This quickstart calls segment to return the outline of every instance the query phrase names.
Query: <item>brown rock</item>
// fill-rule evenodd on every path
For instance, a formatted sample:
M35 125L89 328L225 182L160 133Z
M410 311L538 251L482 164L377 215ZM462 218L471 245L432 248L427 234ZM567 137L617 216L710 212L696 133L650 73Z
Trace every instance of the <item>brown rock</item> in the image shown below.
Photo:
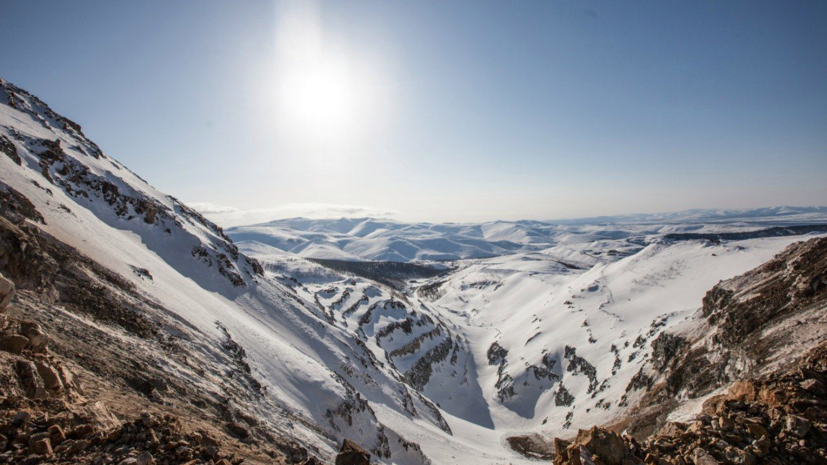
M717 460L704 450L700 448L696 448L693 452L693 461L695 465L719 465L719 461Z
M589 430L580 430L575 440L575 444L585 448L593 454L599 456L602 461L607 465L622 465L623 460L629 453L620 436L615 432L595 427Z
M75 441L67 448L66 455L73 455L84 451L91 443L87 440L84 439Z
M71 430L68 436L74 438L82 439L87 438L91 436L95 433L95 429L93 425L88 423L86 424L82 424L77 426Z
M44 439L48 439L49 438L49 434L45 432L41 432L41 433L32 434L28 439L28 446L31 448L35 442L37 442Z
M58 374L60 375L61 381L64 387L68 391L73 389L83 396L84 393L79 383L76 379L73 373L64 365L61 365L57 367Z
M27 360L19 360L16 365L16 369L28 397L33 398L44 398L49 397L42 379L40 376L34 363Z
M155 465L155 461L152 455L148 452L144 451L136 457L136 465Z
M370 461L370 454L364 449L349 439L345 439L335 460L335 465L369 465Z
M13 419L13 424L20 425L28 423L32 417L32 413L27 410L19 410L15 415Z
M673 422L669 422L658 432L658 436L676 436L683 432L685 428L685 425Z
M722 431L730 431L734 429L735 424L733 420L727 416L722 416L718 418L718 422L719 426Z
M14 283L6 278L0 273L0 314L5 312L15 293L15 287Z
M317 457L311 456L300 465L323 465L323 461L322 463Z
M823 396L827 394L827 390L822 382L818 380L814 379L808 379L801 382L800 385L802 388L814 395L819 396Z
M22 322L21 325L20 333L28 338L29 342L26 349L36 352L41 352L45 350L48 343L48 337L42 330L39 324L34 322Z
M21 354L24 349L29 343L29 339L24 336L15 334L3 335L0 339L0 350L1 350L15 354Z
M755 438L761 438L765 436L769 436L770 434L768 430L764 426L759 423L755 422L746 422L745 426L750 435Z
M30 448L30 452L34 454L45 456L49 456L53 454L52 448L50 442L48 438L44 438L34 442L33 443Z
M52 366L42 362L36 362L35 365L39 375L40 375L43 380L45 388L49 390L54 390L63 391L63 384L57 371Z
M811 423L807 420L801 417L791 415L787 417L785 430L791 433L800 438L806 436L810 429Z
M51 444L56 445L54 446L61 444L66 438L64 433L62 429L59 425L56 424L49 427L48 431Z

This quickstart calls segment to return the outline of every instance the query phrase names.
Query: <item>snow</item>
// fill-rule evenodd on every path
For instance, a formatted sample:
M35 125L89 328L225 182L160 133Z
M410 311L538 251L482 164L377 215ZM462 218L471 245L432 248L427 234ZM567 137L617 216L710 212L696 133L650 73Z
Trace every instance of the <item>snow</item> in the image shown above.
M258 413L276 428L332 456L338 441L346 436L371 449L383 424L392 455L376 459L388 463L415 464L422 458L399 445L398 437L419 444L434 464L529 463L506 446L507 436L535 432L550 436L573 436L578 428L605 423L622 413L626 386L649 354L648 341L696 315L705 293L719 281L750 270L802 237L778 237L717 244L699 241L668 243L656 239L667 232L738 230L793 221L818 222L827 217L827 210L784 208L745 212L694 212L657 216L634 216L590 222L495 222L480 224L410 224L378 219L284 220L227 230L242 252L230 267L243 278L245 286L233 286L214 264L193 257L193 248L203 244L212 260L233 248L219 231L190 214L175 199L160 192L108 156L92 157L93 144L49 114L41 103L23 95L24 110L12 108L0 93L0 133L12 140L23 161L22 167L0 153L0 188L12 187L31 200L47 221L40 228L131 281L139 291L194 328L191 336L205 347L217 348L225 334L215 324L219 321L246 352L255 376L268 388ZM36 149L24 137L58 140L71 161L116 185L121 194L149 199L171 210L171 218L148 224L130 209L130 217L121 216L100 196L71 195L42 176ZM402 261L458 259L450 274L414 283L403 292L325 268L303 257ZM346 402L355 402L355 392L371 408L355 412L352 426L329 414ZM418 393L411 386L415 368L431 356L427 381ZM494 341L508 351L503 365L488 363L488 351ZM244 255L258 258L265 266L264 276L254 275ZM561 385L575 398L571 405L555 405ZM555 361L547 376L536 375L546 359ZM207 378L193 381L200 389L217 390ZM136 275L134 267L149 269L152 281ZM420 292L424 285L438 285L436 293ZM291 420L295 416L315 425L318 429ZM450 347L446 357L438 357L440 347ZM586 366L593 366L596 379L590 380ZM514 395L500 395L510 385Z

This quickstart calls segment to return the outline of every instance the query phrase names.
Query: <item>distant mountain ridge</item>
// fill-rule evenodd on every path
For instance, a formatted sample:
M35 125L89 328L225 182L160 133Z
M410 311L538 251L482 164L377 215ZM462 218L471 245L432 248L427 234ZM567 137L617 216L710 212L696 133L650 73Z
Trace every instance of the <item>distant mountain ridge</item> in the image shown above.
M316 219L297 218L276 220L265 223L227 228L227 234L243 249L255 246L258 254L263 246L309 258L340 260L409 261L437 261L492 257L519 252L541 251L560 246L603 240L629 241L639 246L657 237L673 234L715 234L753 231L770 227L827 224L827 207L769 207L744 210L689 210L671 213L622 215L545 222L528 220L479 223L406 223L388 219L360 218Z

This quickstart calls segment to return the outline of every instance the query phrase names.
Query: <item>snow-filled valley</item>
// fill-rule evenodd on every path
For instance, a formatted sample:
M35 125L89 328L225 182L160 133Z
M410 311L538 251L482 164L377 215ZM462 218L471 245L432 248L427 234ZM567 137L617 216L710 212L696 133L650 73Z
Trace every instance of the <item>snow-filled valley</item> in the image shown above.
M259 255L265 267L280 270L275 274L292 282L299 295L328 310L333 320L363 339L379 360L387 361L421 393L441 408L453 435L447 435L430 427L406 432L436 463L477 463L481 456L493 463L520 462L508 452L506 437L534 433L548 437L572 437L578 429L611 422L635 402L638 392L627 388L651 354L649 343L666 330L697 320L703 295L717 283L758 266L801 237L791 236L716 244L698 241L653 243L628 256L613 255L588 266L572 251L561 261L559 248L547 253L521 253L488 259L463 260L444 276L413 282L401 293L361 279L338 275L312 262L288 255ZM404 425L398 414L383 406L376 411L384 423ZM386 305L394 295L405 311ZM430 325L422 324L422 318L435 320L439 333ZM427 382L423 384L421 367L426 367ZM416 360L428 359L430 364L417 366ZM410 320L408 332L401 325Z
M667 330L692 331L704 325L699 315L703 297L714 285L761 265L792 243L824 234L818 231L730 241L667 237L675 233L713 234L737 231L752 232L775 226L827 224L825 208L780 208L732 212L691 211L680 214L620 217L560 222L498 222L479 224L409 224L381 219L279 220L264 224L222 229L185 204L153 188L86 138L78 125L53 112L44 102L0 79L0 191L27 199L42 218L27 222L126 279L147 302L146 312L159 320L160 331L186 345L190 362L159 353L157 363L173 376L256 419L255 430L291 438L328 461L345 438L357 441L382 463L419 464L535 463L510 448L508 437L535 434L548 438L573 436L579 428L611 423L633 406L643 392L635 387L635 378L651 359L652 341ZM439 274L384 284L312 259L414 263L437 268ZM227 354L240 358L247 365L249 397L227 391Z

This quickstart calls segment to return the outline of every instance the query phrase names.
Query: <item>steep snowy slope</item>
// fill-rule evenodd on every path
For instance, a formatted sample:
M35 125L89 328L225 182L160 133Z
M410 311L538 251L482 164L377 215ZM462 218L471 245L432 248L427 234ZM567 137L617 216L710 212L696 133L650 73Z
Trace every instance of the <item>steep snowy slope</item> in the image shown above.
M202 347L203 357L232 341L241 348L264 397L242 407L276 433L289 435L328 458L345 436L372 450L377 459L407 464L427 461L415 444L410 444L375 418L372 403L386 403L391 411L439 430L446 427L431 404L408 387L393 369L373 362L373 354L351 330L331 324L325 311L267 275L256 261L241 254L221 229L169 196L163 195L108 156L82 134L78 125L54 113L39 99L4 81L0 81L0 140L3 154L0 158L0 189L28 198L44 219L39 228L130 281L141 294L185 323L189 334L172 336ZM213 389L207 377L197 381L205 389Z

